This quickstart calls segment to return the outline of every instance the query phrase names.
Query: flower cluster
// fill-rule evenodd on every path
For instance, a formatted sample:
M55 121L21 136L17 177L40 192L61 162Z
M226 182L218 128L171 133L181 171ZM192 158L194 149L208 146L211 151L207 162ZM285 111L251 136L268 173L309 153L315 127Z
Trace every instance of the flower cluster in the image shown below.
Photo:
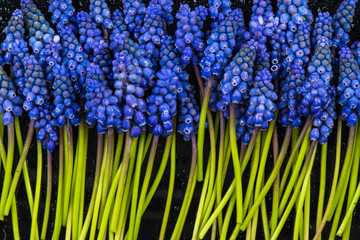
M236 40L236 36L238 25L238 21L236 21L236 17L237 11L233 11L230 15L225 18L218 26L215 31L211 34L207 41L208 45L205 50L205 56L201 60L199 64L202 68L202 76L207 79L213 75L218 76L222 74L223 68L227 66L229 61L227 60L233 55L232 50L235 44Z
M187 65L192 61L195 65L198 61L198 57L199 53L203 52L205 48L205 44L202 38L204 35L202 31L203 25L208 13L206 8L202 6L197 6L193 12L186 3L180 6L179 12L174 16L178 19L176 33L175 31L176 40L175 44L177 48L181 55L181 60L182 64Z
M70 78L69 72L64 64L56 64L53 70L54 74L53 89L54 89L53 94L54 98L53 102L54 108L52 112L53 117L55 118L59 127L63 127L66 123L66 119L69 119L72 125L76 126L80 124L80 105L76 101L76 95L74 87L72 86L72 82Z
M75 10L74 6L72 4L72 0L51 0L49 6L48 11L51 12L51 22L55 24L58 31L60 31L63 26L67 26L67 25L76 23Z
M143 24L146 10L146 5L139 0L132 0L134 1L128 0L122 0L123 6L124 22L124 26L126 26L129 32L135 32L134 36L136 36L136 33L139 34L140 28ZM113 18L114 24L115 22Z
M105 0L90 0L90 16L98 26L102 24L106 29L111 29L114 27L113 23L111 19L111 13L109 8Z
M26 24L25 25L28 31L29 37L30 37L28 42L31 47L33 52L38 60L40 58L39 53L43 50L44 46L52 41L54 34L55 36L55 31L51 28L49 24L46 20L44 14L42 14L40 10L39 11L33 2L29 0L21 0L21 9L24 15L24 20Z
M302 94L301 89L302 91L302 85L305 80L305 71L303 67L299 64L293 64L290 72L285 81L285 83L282 87L282 93L279 99L278 106L280 110L280 121L283 126L287 126L290 124L296 128L300 127L302 122L301 118L298 112L298 108L300 104Z
M274 87L271 81L272 77L271 73L267 70L262 70L256 75L253 87L251 89L249 92L250 97L249 101L249 105L247 111L248 116L247 119L247 125L254 127L258 127L263 130L268 129L269 123L275 119L275 114L276 106L275 102L277 99L277 95L274 91Z
M313 32L312 43L314 45L316 45L316 43L319 39L321 36L326 37L329 39L330 43L331 46L332 42L332 38L333 30L332 26L333 22L332 18L329 12L323 12L325 13L319 12L318 16L315 21L315 24Z
M85 54L82 46L73 32L71 28L67 26L63 28L61 32L60 32L63 56L63 62L67 68L70 72L70 77L72 81L79 81L81 86L85 86L86 68L88 64L88 61Z
M127 29L127 28L123 14L120 10L116 9L112 14L112 20L114 24L114 28L111 31L110 38L109 36L110 42L110 49L114 52L116 52L118 47L118 41L116 41L117 35L124 35L124 37L128 37L131 35L130 34Z
M209 8L209 15L211 18L212 22L211 27L212 29L216 29L219 23L219 21L222 17L227 16L231 13L231 1L229 0L209 0L208 2L210 7Z
M257 42L253 40L250 40L242 46L239 52L235 56L228 66L225 68L225 72L218 88L221 92L221 98L217 105L217 109L223 112L230 103L239 103L248 97L249 88L251 88L253 81L253 73L257 50Z
M119 101L117 97L113 95L112 90L107 87L105 77L101 69L97 64L91 63L86 69L86 91L85 98L86 96L85 110L87 111L86 120L89 126L92 127L97 126L98 133L102 134L106 133L108 127L120 127L122 123L120 118L121 116L121 111L119 105Z
M157 74L157 78L156 86L152 89L152 93L147 99L148 104L147 108L148 118L148 124L152 133L156 135L161 135L165 137L169 136L173 129L173 123L172 119L175 115L177 111L177 105L176 101L178 78L176 74L172 70L167 67L163 67Z
M167 24L172 24L174 20L174 18L172 14L172 10L173 0L150 0L149 5L150 6L159 6L161 7L161 11L160 13L162 18L165 22Z
M340 70L339 83L337 87L338 97L338 102L341 106L340 116L343 120L347 122L347 125L352 126L356 125L359 112L360 108L360 71L359 66L353 55L348 47L345 45L340 48L339 54L340 64Z
M309 61L310 61L311 45L310 32L311 28L309 23L305 21L299 25L297 32L295 36L294 41L291 42L290 47L289 54L286 59L288 65L290 65L294 62L296 62L302 65L306 66Z
M2 117L3 124L6 125L13 123L13 115L17 116L21 115L23 110L21 106L22 102L22 98L18 95L16 94L16 90L14 85L10 78L6 73L0 65L0 114L4 114Z
M196 92L193 86L189 84L186 80L183 84L183 90L179 95L178 93L178 98L181 102L179 116L178 121L179 119L179 125L177 128L179 133L182 134L184 140L191 140L191 133L197 133L200 116L200 108L196 101Z
M358 64L360 64L360 41L358 41L354 42L351 46L351 49Z
M338 47L341 43L346 44L350 41L349 33L351 29L351 24L352 24L355 13L356 4L358 0L343 0L336 13L334 16L333 21L334 35L333 40L333 44Z
M77 20L79 31L79 41L81 44L84 50L87 54L92 54L93 44L94 46L95 39L101 35L101 30L97 28L96 23L92 21L91 17L90 16L87 12L82 11L78 13L77 14Z

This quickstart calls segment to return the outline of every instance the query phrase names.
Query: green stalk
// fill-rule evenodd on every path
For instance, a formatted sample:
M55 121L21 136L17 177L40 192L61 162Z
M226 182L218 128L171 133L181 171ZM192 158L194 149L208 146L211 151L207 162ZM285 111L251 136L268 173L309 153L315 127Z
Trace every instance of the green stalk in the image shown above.
M134 170L136 158L136 154L138 142L138 138L134 138L133 141L131 149L130 158L130 163L129 165L127 177L125 185L124 193L122 197L127 201L121 201L120 217L119 215L118 225L116 231L116 235L118 232L122 232L121 233L120 237L123 238L124 234L122 230L126 224L126 221L127 217L125 214L130 210L126 209L130 207L131 200L131 196L130 191L132 191L133 187L133 182L132 177ZM146 153L146 151L143 155L143 160ZM130 201L130 203L127 202Z
M346 190L343 186L345 186L345 181L347 181L347 176L350 169L352 159L352 155L354 142L356 127L354 126L350 128L349 129L349 136L347 144L346 154L344 159L343 166L338 183L336 189L335 194L330 210L327 220L331 220L338 203L343 191L347 191Z
M169 217L173 194L175 182L176 154L176 134L172 133L169 137L170 138L172 143L171 146L170 175L168 193L164 212L163 219L159 236L159 240L161 240L165 239L166 230ZM191 135L193 143L193 148L196 147L196 137L194 133ZM194 155L194 156L195 160L197 154ZM146 199L145 202L145 206L147 206L146 203ZM167 149L165 144L165 150ZM195 175L195 170L194 173Z
M208 106L210 98L210 95L212 87L213 81L213 77L211 77L207 80L207 84L204 93L205 91L204 96L202 102L198 132L198 139L197 143L198 151L197 165L198 163L197 172L197 180L202 182L203 178L203 153L204 149L205 129L205 124L208 110Z
M228 230L230 222L234 207L235 207L235 202L236 196L237 195L233 194L229 202L227 210L225 214L223 225L223 228L221 229L220 240L226 240Z
M79 223L79 215L83 213L79 211L80 205L81 185L82 181L81 177L84 170L84 161L83 157L84 153L83 150L84 146L85 130L85 121L81 121L80 126L79 124L78 143L77 155L78 154L76 169L76 174L73 178L75 182L75 184L73 198L74 203L73 203L72 234L72 238L74 239L78 239L80 234Z
M129 228L128 233L129 231L129 239L133 239L133 235L135 226L136 214L138 198L140 182L140 178L142 165L142 159L144 155L144 150L146 134L147 133L143 132L140 137L138 150L135 170L133 184L134 184L132 193L131 202L130 217Z
M81 230L83 225L84 211L85 191L86 183L85 185L86 179L86 164L88 145L89 128L88 127L86 123L85 125L85 129L84 144L83 153L85 154L82 154L83 160L82 160L84 164L81 178L81 190L80 201L80 205L79 214L80 212L79 221L79 234L78 234L80 237Z
M358 180L359 165L360 155L360 148L358 147L354 149L353 162L350 175L351 175L350 180L348 194L347 199L347 209L349 209L351 205L350 206L351 202L350 199L354 199L353 198ZM352 217L350 217L348 221L348 224L343 235L343 239L345 239L345 240L350 238L350 234ZM359 128L358 126L355 146L360 146L360 126Z
M52 238L56 240L59 239L60 232L61 228L62 206L62 192L63 188L64 164L64 137L63 130L61 127L59 130L59 174L58 189L57 194L56 211L54 227Z
M273 186L272 207L272 212L270 220L270 224L271 234L273 234L278 222L278 218L279 198L280 177L280 173L278 173L275 179ZM278 129L276 124L275 126L272 143L273 147L274 168L275 168L279 155L279 150L278 133Z
M28 168L25 160L22 171L23 175L26 193L27 193L28 201L30 207L30 211L32 211L33 203L33 194L31 186L30 178L29 177ZM14 118L15 131L17 142L19 152L20 156L23 152L24 147L21 130L19 118L16 115ZM11 186L10 189L11 191Z
M32 215L31 228L30 235L30 239L38 239L38 235L37 220L39 206L41 189L42 168L42 149L41 142L37 142L37 165L36 184L35 190L34 205Z
M34 125L35 121L31 119L26 139L25 144L16 168L11 185L9 189L9 193L6 202L4 211L6 215L9 211L12 203L12 199L14 196L22 170L23 170L24 173L24 168L27 168L25 161L32 141L34 130ZM26 187L30 209L31 212L33 209L33 205L31 185L29 186L30 182L28 182L25 179L25 183ZM26 173L23 178L26 179ZM28 193L29 189L31 191Z
M4 114L1 114L0 117L0 137L2 141L4 137L4 125L2 119Z
M265 240L269 240L270 238L269 222L268 220L266 204L265 200L263 200L261 204L260 211L261 211L262 221L263 230L264 234ZM264 177L262 181L263 181L262 186L264 185ZM256 231L254 237L254 239L256 235Z
M358 185L355 192L354 196L351 201L350 206L346 213L342 222L336 234L337 236L341 237L348 225L349 226L350 226L349 221L352 218L353 212L356 206L360 196L360 184L358 184Z
M152 171L155 158L157 150L159 138L159 136L154 136L150 152L147 166L140 195L137 211L134 232L134 238L129 238L132 239L137 239L140 228L142 213L147 192L150 181Z
M173 138L177 136L175 135L177 134L173 133L168 137L166 139L163 155L159 168L158 172L146 196L144 206L143 213L144 213L150 203L162 179L164 172L165 171L168 159L169 159L170 151L172 144Z
M122 163L120 179L119 181L118 188L116 195L114 206L111 219L110 222L110 227L111 231L116 232L116 230L118 223L118 219L120 212L120 208L122 200L122 196L124 191L127 175L129 163L130 158L131 144L132 139L129 132L127 132L126 135L125 146Z
M298 162L293 160L299 159L298 158L298 151L300 147L307 132L310 132L311 128L312 118L309 116L303 126L300 134L296 141L295 146L292 146L292 150L291 155L289 158L281 179L279 196L281 197L283 194L284 189L287 184L288 184L288 180L287 179L291 169L293 168L293 163L294 165ZM292 140L292 145L294 141L294 136ZM295 133L296 135L296 130Z
M242 161L241 162L241 175L244 172L252 154L253 148L254 150L255 143L257 136L259 133L259 129L257 128L255 128L253 132L249 143L247 147Z
M329 197L326 209L321 221L320 225L317 228L316 235L314 236L314 240L322 238L321 237L321 233L324 227L332 204L335 194L339 172L340 165L341 151L341 146L342 126L342 121L340 117L338 120L337 128L337 132L336 137L337 135L336 146L336 150L335 163L333 179Z
M93 212L91 220L90 235L89 239L91 240L95 239L95 232L97 228L98 219L100 208L101 197L104 179L105 177L105 173L107 165L107 158L103 158L103 160L101 166L99 181L97 191L96 189L96 194ZM83 231L85 235L81 234L80 239L85 239L86 235L86 232ZM126 149L127 145L129 144L126 144L125 147ZM86 224L86 220L85 219L85 223L84 226ZM103 144L106 145L107 143ZM105 140L106 142L108 141L106 140Z
M114 155L113 153L114 149L114 129L109 127L108 131L107 136L108 142L105 153L106 151L105 157L108 158L107 163L106 171L102 190L101 204L100 206L99 221L98 226L99 228L103 217L103 214L106 203L108 197L107 196L111 185L111 181L112 177L111 178L113 165Z
M66 133L67 137L66 136L65 142L67 146L67 154L66 152L67 157L65 157L65 179L64 184L63 213L62 219L63 223L63 226L65 226L67 221L69 210L70 199L70 195L73 171L74 158L73 143L73 130L71 125L69 121L68 121L64 130L66 129Z
M234 173L236 184L236 217L236 222L241 224L243 219L243 200L241 172L239 156L237 147L236 134L236 115L235 104L231 103L230 108L230 141L232 154Z
M7 126L8 130L8 142L7 157L6 161L5 170L4 182L3 182L1 198L0 205L0 220L3 220L6 213L4 210L6 201L7 201L10 186L12 177L12 172L14 156L15 141L14 124L12 123Z
M96 167L93 187L92 194L89 206L88 211L85 218L84 224L83 224L79 239L85 239L90 225L93 214L96 199L100 177L100 173L102 164L103 146L103 136L102 134L98 134L97 139L97 150Z
M278 174L281 168L281 166L285 158L285 157L288 147L290 143L291 130L291 126L288 126L286 129L284 140L279 156L273 169L268 179L265 184L248 213L243 222L241 226L241 230L243 231L245 230L258 209L258 208L263 200L270 189Z
M254 187L257 173L260 160L261 137L262 134L258 134L255 145L254 151L252 157L253 158L252 160L250 174L248 182L247 189L244 200L244 209L248 209L250 205L250 201L254 194Z
M113 167L112 174L113 172L111 182L113 182L115 175L115 174L120 166L120 159L122 151L124 139L124 133L120 134L118 136L116 148Z
M217 207L219 205L221 200L222 186L222 174L224 166L224 162L225 154L224 155L225 149L225 121L223 113L220 113L220 134L219 151L218 164L216 178L216 203ZM219 230L220 232L222 228L223 217L222 219L222 213L221 211L218 218Z
M305 155L310 141L308 137L307 136L304 140L299 153L298 155L298 159L296 160L296 164L293 169L293 172L283 195L280 202L279 213L281 215L282 215L285 208L288 200L290 196L291 192L296 184L296 181L298 181L298 178L301 167L303 163L304 159L306 159Z
M324 202L326 185L326 171L327 155L327 151L328 143L326 143L322 145L321 152L321 157L320 178L319 193L318 197L317 216L316 225L316 229L319 229L323 215Z
M51 201L52 187L52 152L48 150L47 151L47 178L46 197L44 214L43 223L41 233L41 239L46 239L46 235L49 217Z
M304 221L304 225L303 223L304 229L304 240L308 240L309 239L310 221L310 208L311 196L310 192L311 184L311 176L310 174L309 179L307 189L305 197L304 212L305 212Z
M305 161L299 177L295 187L294 190L293 194L284 212L274 233L271 237L271 240L273 240L277 239L289 215L295 203L302 186L304 182L304 180L306 176L310 176L315 157L316 153L317 143L317 141L312 141L310 147L308 154Z

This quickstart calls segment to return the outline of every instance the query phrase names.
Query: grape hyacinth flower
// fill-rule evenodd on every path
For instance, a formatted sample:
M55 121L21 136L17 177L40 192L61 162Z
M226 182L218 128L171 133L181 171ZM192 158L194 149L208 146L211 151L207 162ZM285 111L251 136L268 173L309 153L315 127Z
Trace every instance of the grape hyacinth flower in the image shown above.
M236 104L245 101L248 97L249 90L251 89L253 82L253 75L257 50L257 42L254 40L250 40L242 46L239 52L235 56L228 66L225 68L225 72L218 88L219 91L221 91L221 98L217 104L217 109L220 111L224 111L231 102Z
M218 21L225 16L225 17L229 15L231 12L231 1L229 0L209 0L208 2L210 7L209 8L209 15L212 21L211 28L215 30L220 22Z
M21 0L21 10L23 11L24 17L25 25L28 31L29 37L30 37L28 42L31 47L33 52L38 60L41 58L40 53L43 50L44 46L52 41L55 34L55 32L50 26L49 22L47 22L44 15L41 11L37 9L36 5L30 0Z
M90 0L90 16L97 25L101 25L102 24L106 29L110 30L114 27L113 23L111 19L111 13L109 8L105 0Z
M67 26L71 24L75 24L76 22L75 9L73 5L72 4L72 0L51 0L49 6L48 10L51 14L51 22L56 25L56 29L60 32L62 27Z
M146 5L140 0L133 0L135 1L127 0L122 0L123 6L123 15L125 16L123 20L124 24L124 25L129 32L134 33L135 38L137 38L141 27L143 25L146 11ZM114 19L113 20L113 21L116 26ZM113 15L115 14L114 12Z
M6 125L12 124L14 120L13 116L21 116L21 115L23 111L21 106L22 104L22 99L16 92L15 86L8 75L6 73L0 65L0 114L3 114L2 119L3 124Z
M247 118L247 125L254 127L259 127L262 131L268 128L270 122L272 122L275 118L275 112L276 108L275 101L277 100L277 96L274 91L274 87L271 82L272 76L268 70L261 70L256 76L254 80L254 84L249 93L250 97L249 102L249 106L247 110L248 117Z
M180 6L179 12L174 16L178 19L176 33L175 31L176 40L175 44L177 49L181 55L181 63L187 66L191 62L197 65L199 53L203 52L205 48L205 44L203 40L204 33L202 31L204 23L208 14L207 10L204 6L200 6L196 7L194 11L191 11L189 6L186 3Z
M360 107L359 101L360 85L360 71L359 66L357 62L352 54L350 49L344 44L340 49L339 54L340 66L340 70L339 83L337 87L338 99L338 103L341 105L340 116L346 122L348 126L355 126L358 120Z
M330 43L330 45L332 45L333 31L333 27L332 29L333 22L332 17L331 17L329 12L319 12L318 16L315 20L315 26L313 31L312 44L315 46L317 42L321 36L326 37L329 39Z
M114 24L114 28L111 30L110 37L110 51L111 49L114 53L117 52L118 45L118 41L116 41L117 35L122 35L125 37L130 37L130 34L125 23L124 17L122 12L121 11L117 9L112 14L112 19Z
M351 46L351 49L354 56L358 64L360 64L360 41L358 41L354 42Z
M86 91L85 98L86 96L85 110L87 111L86 120L87 124L91 127L97 126L97 129L100 134L105 134L108 127L120 127L121 123L120 118L121 114L118 97L114 96L112 90L107 87L105 77L101 69L97 64L91 63L86 70Z
M301 118L298 113L298 108L300 104L301 100L302 92L301 93L303 83L305 80L305 71L303 67L298 63L293 64L290 72L286 79L284 84L282 87L282 93L279 99L278 106L280 110L280 121L283 126L288 126L290 123L293 127L298 128L301 126L302 122Z
M177 91L177 85L179 80L176 74L172 70L167 67L163 67L157 74L157 78L158 77L156 86L152 89L152 93L147 99L148 104L147 108L148 118L147 122L151 129L150 130L154 135L159 136L161 135L165 137L169 136L173 129L173 125L172 118L176 115L177 109L176 97Z
M346 44L350 41L350 38L349 33L351 30L351 24L352 24L355 13L356 3L357 5L358 0L343 0L341 4L333 17L333 23L334 35L332 40L334 45L338 47L341 43Z
M310 60L311 47L310 30L311 30L310 26L308 22L304 21L299 26L296 34L294 38L294 42L293 40L290 45L289 54L286 59L286 61L289 66L293 63L296 62L302 65L306 66Z
M54 108L52 112L53 117L55 118L58 126L61 127L65 126L66 122L66 119L69 119L72 125L76 126L80 124L80 105L76 101L76 95L74 87L72 86L72 82L70 78L69 72L64 64L56 64L53 69L54 74L53 89L54 89L53 94L54 98L53 102Z

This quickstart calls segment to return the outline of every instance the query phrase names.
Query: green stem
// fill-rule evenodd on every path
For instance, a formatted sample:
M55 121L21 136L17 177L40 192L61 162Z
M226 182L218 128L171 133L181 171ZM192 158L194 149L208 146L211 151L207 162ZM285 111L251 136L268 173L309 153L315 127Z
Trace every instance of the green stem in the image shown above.
M278 222L278 218L279 198L280 176L279 172L276 176L273 186L272 208L272 212L270 220L270 224L271 234L273 234ZM278 129L276 124L275 126L272 143L273 147L274 168L275 168L279 155L279 148L278 133ZM285 142L286 140L286 136L285 136ZM292 132L288 133L291 134L291 133Z
M305 197L305 203L304 210L305 214L304 219L304 225L303 223L304 229L304 240L308 240L309 239L310 221L310 209L311 195L310 191L311 185L311 176L310 174L308 184Z
M79 225L79 215L83 213L79 211L80 207L80 203L81 187L82 181L81 176L82 178L82 173L84 170L84 161L83 157L84 153L83 150L84 146L85 130L85 121L81 121L80 125L79 126L78 141L78 145L77 154L78 154L76 167L76 175L72 178L75 182L75 184L73 196L73 206L72 211L73 209L72 226L72 238L74 239L78 239L79 237L80 232Z
M283 194L284 188L288 183L287 179L291 169L296 162L297 161L294 162L295 159L298 159L298 151L304 139L305 135L309 132L311 128L312 118L309 116L304 124L304 125L298 138L294 147L294 136L293 138L292 145L292 150L291 155L289 158L281 179L279 196L281 197ZM295 135L296 134L298 132L294 131Z
M226 240L226 238L230 222L234 207L235 207L235 202L236 196L237 195L233 194L229 202L227 210L225 214L223 225L222 230L221 228L220 240Z
M84 127L85 128L84 132L85 131L83 151L84 154L82 154L83 159L82 161L84 165L83 168L81 179L81 192L80 196L79 223L79 232L78 236L80 236L81 230L83 225L84 211L85 192L86 182L86 162L87 164L86 158L87 160L88 143L89 129L86 123ZM85 118L83 121L85 122Z
M334 172L332 184L328 201L326 209L321 221L320 225L317 228L316 235L314 236L314 240L322 238L321 237L321 233L325 225L328 214L329 214L333 199L334 199L337 183L339 172L340 165L341 151L341 146L342 126L342 121L339 117L338 121L337 128L336 152Z
M252 218L255 214L258 208L263 200L270 189L278 174L281 168L281 166L285 158L286 153L289 145L290 144L291 130L291 126L288 126L286 129L284 140L279 156L273 169L268 179L265 184L248 213L244 220L242 225L241 226L241 230L243 231L246 229Z
M42 149L41 142L37 142L37 165L36 184L35 190L34 205L32 215L31 228L30 239L37 239L38 232L37 225L37 219L39 206L41 189L42 168Z
M63 130L61 127L59 130L59 174L58 189L57 194L56 213L55 218L54 229L52 239L56 239L55 240L59 239L60 232L61 228L62 206L62 192L63 188L64 164L64 142L63 138L64 138Z
M67 136L65 140L65 144L67 145L67 157L65 157L65 179L64 184L63 213L62 219L63 223L63 227L64 226L66 225L69 211L70 197L72 179L73 171L74 158L73 143L73 130L71 124L68 122L65 127Z
M134 184L132 194L131 201L130 217L129 228L128 233L129 231L129 239L133 239L133 235L135 226L136 214L138 199L139 189L140 183L140 179L142 164L142 159L144 155L144 148L145 144L146 134L147 133L143 132L140 137L138 150L135 170L133 184Z
M254 194L254 187L257 173L260 160L261 137L262 134L258 134L255 145L254 151L252 156L253 158L252 160L250 174L248 182L247 189L244 200L244 210L248 209L249 207L250 201Z
M23 166L22 171L25 185L25 189L27 194L30 211L32 211L33 205L33 194L31 186L30 178L29 177L28 168L25 160ZM21 130L19 118L16 116L15 115L14 121L15 127L15 132L18 146L19 154L21 155L23 153L24 147ZM10 195L11 191L11 187L10 186L9 196L12 196ZM31 121L30 124L29 129L31 126ZM27 151L29 150L27 149L26 149Z
M271 235L270 236L269 223L267 213L266 203L264 199L261 204L260 211L261 209L262 222L264 234L265 240L269 240ZM264 177L262 181L263 181L262 186L264 185Z
M224 113L220 113L220 140L219 144L218 163L216 179L216 205L218 206L221 200L222 196L222 174L224 166L224 162L225 154L224 155L225 149L225 120L223 114ZM218 218L218 222L219 230L223 229L222 228L222 224L223 220L222 216L222 212L221 211Z
M171 146L172 146L172 140L175 136L177 134L173 133L168 137L167 136L166 141L162 158L159 168L159 169L153 182L146 196L143 212L144 213L153 197L162 179L164 172L166 168L167 162L169 158Z
M122 200L122 196L124 191L127 175L129 165L131 148L131 143L132 139L129 132L127 132L126 135L125 145L121 169L121 173L115 200L115 202L112 215L110 222L110 227L111 231L116 232L116 230L118 223L118 219L120 212L120 208Z
M47 178L46 197L45 206L43 222L41 233L41 239L46 239L46 235L49 217L51 201L52 187L52 155L51 151L47 150Z
M257 128L255 128L253 132L249 143L247 147L242 161L241 162L241 175L244 172L252 154L253 149L254 149L256 138L257 140L257 136L259 133L259 129Z
M136 217L134 232L134 238L129 238L132 239L137 239L140 228L142 213L146 196L148 190L148 186L150 182L150 179L156 154L157 148L158 146L159 136L154 136L150 152L147 166L140 195Z
M8 130L8 141L7 156L5 168L5 173L1 196L0 207L0 220L3 220L4 216L5 213L6 215L6 211L4 211L6 201L9 199L9 205L11 204L12 200L12 195L10 199L8 195L10 187L10 186L12 179L12 172L14 155L15 141L14 124L12 123L7 126ZM20 172L22 168L22 164L20 170Z
M282 197L280 202L279 213L281 216L285 208L289 197L295 185L298 180L299 173L304 160L307 157L305 157L309 143L310 139L307 136L304 140L297 158L295 166L294 166L292 174L288 182L288 184ZM310 127L308 133L310 133Z
M88 211L85 218L84 224L83 224L79 239L85 239L90 225L93 214L96 199L100 178L100 174L102 163L103 147L104 143L104 139L102 134L98 134L97 137L97 149L96 166L93 189L89 206Z
M168 193L164 212L163 219L159 236L159 240L161 240L165 239L166 230L169 217L170 211L173 195L175 182L176 154L176 134L172 133L170 139L172 138L171 150L170 171L170 175ZM194 133L192 133L192 136L193 148L195 147L196 149L196 137ZM196 154L195 152L194 157L196 160ZM167 149L165 144L165 150ZM195 175L195 170L194 173ZM145 202L146 204L146 199Z
M12 226L13 232L13 236L15 240L20 240L20 235L18 219L18 216L15 196L12 201L11 212Z
M236 222L238 223L242 223L243 217L243 200L241 172L239 156L237 147L236 134L236 115L235 104L231 103L230 108L230 141L232 154L234 173L236 184L236 217Z
M315 158L317 145L317 141L312 141L310 147L309 151L304 164L297 182L292 196L284 212L274 233L271 238L271 240L273 240L277 239L289 215L295 203L297 198L305 179L306 175L310 176L311 171L313 164Z
M116 148L113 167L112 174L113 172L111 182L113 182L115 175L115 174L120 166L120 160L123 147L124 137L125 134L121 133L123 134L119 134L118 136Z
M346 190L343 186L345 186L345 182L347 181L347 176L350 169L352 159L352 155L354 142L356 127L354 126L350 128L349 129L349 137L348 139L346 153L342 169L338 183L336 189L335 194L330 210L327 220L329 221L332 217L343 191L347 191Z
M318 197L317 216L316 225L316 229L319 229L323 215L324 202L326 185L326 171L327 155L327 151L328 143L326 143L322 145L321 152L321 157L320 178L319 193Z
M205 129L205 125L208 109L209 99L210 101L210 95L212 87L213 77L210 77L207 81L207 83L202 103L200 117L199 123L197 145L198 149L198 153L197 164L198 164L197 171L197 180L202 182L203 178L203 153L204 149Z

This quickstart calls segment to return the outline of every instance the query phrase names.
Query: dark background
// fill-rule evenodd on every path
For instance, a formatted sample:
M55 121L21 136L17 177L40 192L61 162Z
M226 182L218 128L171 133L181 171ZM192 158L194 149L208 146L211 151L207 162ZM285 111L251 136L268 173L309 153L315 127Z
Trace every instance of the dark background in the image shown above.
M177 150L176 177L174 193L168 225L166 238L169 238L180 210L187 182L191 157L191 143L183 141L178 133L177 138ZM139 239L157 239L159 234L166 201L169 178L169 165L154 197L143 217L140 231ZM25 189L23 185L21 176L17 196L17 203L19 219L20 235L25 239L29 239L31 221ZM91 129L89 135L89 142L86 180L85 211L90 200L95 169L96 147L96 129ZM320 160L319 151L313 168L311 182L311 223L310 236L315 235L315 226L319 179ZM183 230L182 239L191 239L197 205L201 191L202 183L197 183L189 214ZM53 187L51 209L47 238L50 239L52 231L55 214L58 173L57 150L53 155ZM340 4L341 0L310 0L308 4L312 11L315 19L318 11L328 11L333 15ZM5 28L13 10L20 7L19 0L0 0L0 30ZM325 199L326 204L332 179L334 162L335 136L336 129L334 129L329 145L327 175L327 189ZM36 169L36 148L34 139L28 157L29 172L33 190L35 189ZM42 192L38 219L40 231L45 203L46 179L46 161L44 156L44 163L42 181ZM0 239L13 239L11 217L6 217L4 222L0 222ZM252 0L242 0L238 1L232 0L234 7L240 7L244 14L245 21L247 24L250 20ZM360 220L359 207L356 206L352 223L351 239L359 239L360 233ZM291 239L294 217L294 210L293 210L278 239ZM350 35L352 41L360 40L360 30L358 26L360 17L360 8L358 4L354 21L354 28ZM205 0L190 1L186 0L178 1L174 0L173 13L176 13L181 3L188 3L193 10L194 5L207 4ZM165 141L161 138L153 173L153 178L160 163ZM49 3L45 0L33 0L37 6L47 16L48 22L50 19L47 10ZM83 10L88 12L88 0L77 1L73 0L73 4L77 11ZM111 9L121 8L121 0L106 0ZM266 179L272 168L272 153L270 148L269 157L266 169ZM263 239L261 220L259 215L257 239ZM266 198L269 218L271 213L271 190ZM27 117L21 120L24 139L27 129ZM233 178L231 169L230 168L224 188L225 190ZM327 223L322 236L326 239L332 225ZM347 127L343 127L343 150L345 147ZM248 168L243 175L245 188L249 172ZM205 142L205 160L209 149L209 143ZM172 24L169 29L170 33L174 32L176 24ZM279 134L281 137L284 129L279 125ZM235 224L233 219L229 229L232 231ZM276 12L276 0L271 1ZM241 233L238 238L244 239L245 235ZM0 34L0 40L4 39L4 34ZM18 160L17 152L14 158ZM188 72L193 75L192 69Z

